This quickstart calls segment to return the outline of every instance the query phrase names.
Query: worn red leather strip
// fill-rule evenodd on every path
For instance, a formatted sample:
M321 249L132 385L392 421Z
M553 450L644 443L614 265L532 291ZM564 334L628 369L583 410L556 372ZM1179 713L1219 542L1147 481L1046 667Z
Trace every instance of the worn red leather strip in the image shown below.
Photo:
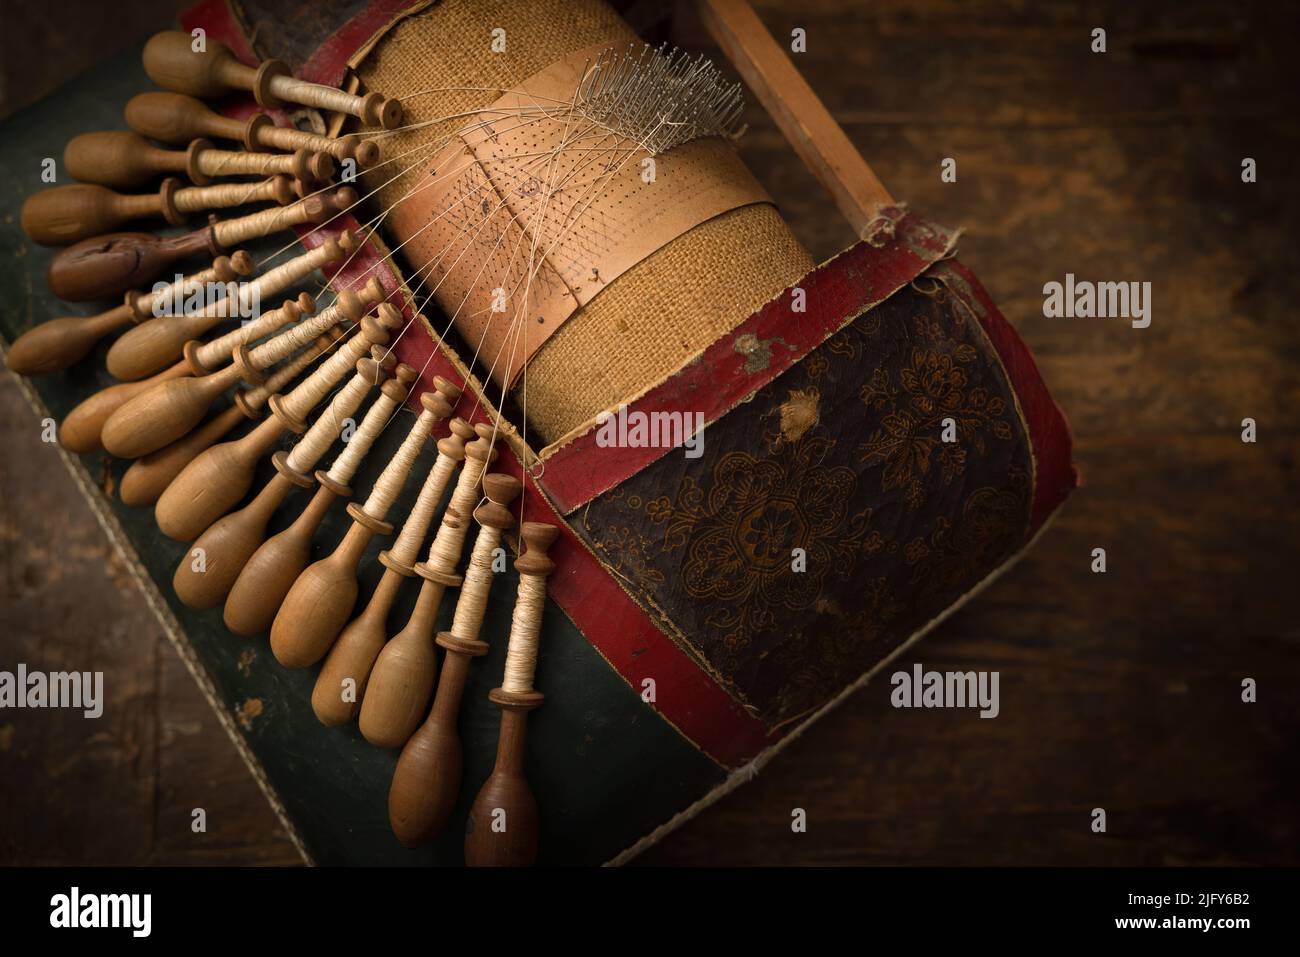
M378 31L404 9L413 5L418 0L373 0L365 8L325 40L298 72L301 79L333 86L341 84L348 66L349 59Z
M951 250L958 234L896 209L888 211L899 217L893 237L881 247L862 241L812 272L798 284L806 296L807 312L792 311L794 291L790 288L705 350L701 356L627 406L629 411L702 413L707 426L794 364L855 316L894 293ZM597 445L598 427L594 426L566 443L547 458L542 484L561 512L567 515L673 450L665 447L604 447Z

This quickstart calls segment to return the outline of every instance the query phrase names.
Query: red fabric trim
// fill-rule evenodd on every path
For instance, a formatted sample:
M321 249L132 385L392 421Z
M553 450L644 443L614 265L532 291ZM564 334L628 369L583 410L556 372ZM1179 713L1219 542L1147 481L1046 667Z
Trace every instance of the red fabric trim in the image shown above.
M229 5L229 0L202 0L194 6L182 12L179 18L180 25L188 32L196 28L203 28L209 37L226 45L238 59L249 65L256 66L260 61Z
M1030 524L1026 537L1031 538L1078 484L1078 474L1072 463L1072 434L1065 416L1048 391L1030 351L1025 343L999 310L975 275L955 259L945 264L965 280L983 308L977 312L981 324L1000 356L1024 415L1036 463L1036 478Z
M338 87L343 81L349 58L402 10L414 4L418 0L374 0L367 7L332 34L312 55L296 74L304 80Z
M865 308L881 301L912 280L948 252L957 235L899 210L886 210L900 217L893 237L881 247L861 241L799 281L806 294L807 312L792 312L793 286L705 350L704 354L630 404L629 411L703 413L705 423L712 423L793 365ZM595 425L548 456L542 486L566 515L629 478L672 450L664 448L601 447L597 443L599 427ZM755 361L763 361L761 368L754 368Z

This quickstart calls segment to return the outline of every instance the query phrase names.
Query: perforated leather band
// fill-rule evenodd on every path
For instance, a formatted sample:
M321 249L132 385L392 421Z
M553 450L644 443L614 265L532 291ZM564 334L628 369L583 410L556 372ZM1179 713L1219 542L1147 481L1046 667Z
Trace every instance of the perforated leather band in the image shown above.
M495 381L512 389L527 362L568 318L627 270L702 222L738 207L771 200L723 139L699 139L652 158L632 140L573 115L569 108L582 75L609 44L601 44L557 61L500 98L428 163L421 186L392 212L392 225L413 262L425 263L420 275Z

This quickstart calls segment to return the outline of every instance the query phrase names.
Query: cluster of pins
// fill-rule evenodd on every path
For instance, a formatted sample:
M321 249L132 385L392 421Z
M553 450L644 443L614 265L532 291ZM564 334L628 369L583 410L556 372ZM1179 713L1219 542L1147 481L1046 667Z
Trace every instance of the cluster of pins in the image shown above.
M638 52L633 45L623 52L608 49L600 53L579 84L574 103L574 112L633 141L654 155L695 139L710 136L734 138L742 132L743 97L740 83L726 84L716 66L702 54L692 57L680 50L646 45Z
M300 225L319 223L348 209L358 201L354 189L330 182L343 162L359 169L373 165L380 158L377 143L355 132L332 137L276 125L262 112L243 122L220 115L200 101L250 91L262 107L304 106L344 115L389 131L402 123L402 104L375 92L359 95L292 77L283 63L271 59L255 67L242 63L222 43L207 37L199 50L189 33L163 32L151 38L142 55L147 74L164 92L143 93L129 101L124 115L130 130L80 134L65 146L64 167L79 183L48 188L27 198L20 219L29 238L42 245L68 246L52 260L47 277L53 293L69 301L112 299L152 281L174 262L196 254L223 255L248 240ZM78 324L71 342L64 344L55 329L45 330L40 352L30 343L19 348L15 370L25 374L53 371L77 360L104 334L118 327L112 320L96 317L99 322ZM131 221L154 218L179 226L193 213L251 205L270 204L275 208L220 221L210 214L210 223L192 232L165 239L150 233L112 233ZM155 193L118 192L139 190L161 175L167 176ZM235 148L218 148L213 141L233 141Z

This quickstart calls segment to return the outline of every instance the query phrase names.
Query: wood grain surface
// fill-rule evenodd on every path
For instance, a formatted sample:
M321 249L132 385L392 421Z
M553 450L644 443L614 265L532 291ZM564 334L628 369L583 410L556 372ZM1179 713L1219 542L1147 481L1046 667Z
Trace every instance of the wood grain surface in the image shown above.
M1065 864L1300 863L1298 641L1293 585L1300 562L1297 461L1300 426L1300 278L1290 226L1300 217L1300 194L1291 167L1300 139L1289 92L1298 88L1288 3L1026 4L993 0L808 0L757 5L778 40L803 27L809 47L795 62L893 194L927 217L967 229L959 252L1033 349L1049 387L1071 420L1084 481L1034 551L904 658L898 667L999 670L1002 713L993 721L960 710L893 710L886 679L870 684L813 727L754 779L642 855L642 864ZM0 861L11 863L294 863L297 855L55 455L9 373L0 374L0 668L21 661L104 669L110 708L94 728L68 712L0 712ZM5 30L2 109L7 113L93 61L167 23L168 2L153 14L95 28L64 13L39 34ZM828 258L853 241L852 231L760 110L751 106L741 152L816 258ZM1043 318L1042 285L1069 273L1094 281L1151 281L1154 321L1144 330L1117 320ZM673 38L691 49L712 50L694 9L680 2ZM208 833L190 832L191 808L208 809ZM1259 703L1241 703L1242 678L1258 680ZM1259 442L1240 442L1241 419L1257 419ZM1093 28L1107 29L1108 53L1089 52ZM1242 158L1258 161L1259 182L1241 183ZM1090 573L1091 551L1106 548L1108 573ZM957 160L957 183L940 182L943 158ZM1106 808L1108 832L1092 833L1090 812ZM807 833L791 832L795 808L807 811ZM46 35L59 58L22 36Z

